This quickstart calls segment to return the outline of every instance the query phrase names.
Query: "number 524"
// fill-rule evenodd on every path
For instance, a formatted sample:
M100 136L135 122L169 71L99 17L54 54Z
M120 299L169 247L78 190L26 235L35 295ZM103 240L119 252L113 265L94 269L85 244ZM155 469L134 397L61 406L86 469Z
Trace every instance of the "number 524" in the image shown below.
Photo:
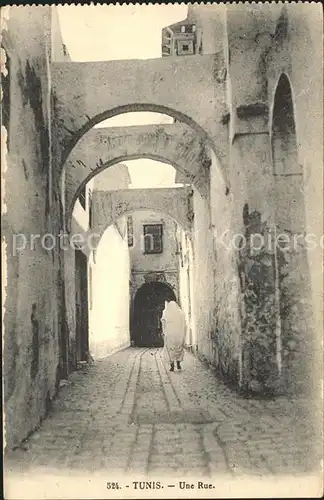
M118 483L119 482L107 482L106 485L106 489L112 489L116 490L121 488L120 487Z

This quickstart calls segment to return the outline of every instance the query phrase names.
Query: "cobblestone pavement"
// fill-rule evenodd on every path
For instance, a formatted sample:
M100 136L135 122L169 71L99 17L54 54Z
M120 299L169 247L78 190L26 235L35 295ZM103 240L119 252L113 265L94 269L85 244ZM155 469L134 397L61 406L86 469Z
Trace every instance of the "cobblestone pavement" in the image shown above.
M170 373L159 349L128 348L77 372L72 375L68 386L61 388L50 415L42 423L39 430L30 436L22 448L11 452L6 459L6 469L26 471L37 466L88 471L105 470L149 476L165 475L208 477L223 473L233 476L241 474L261 474L292 473L312 470L317 460L315 433L307 418L309 403L305 401L294 401L282 398L271 401L245 399L232 391L215 377L197 358L187 352L183 365L183 370Z

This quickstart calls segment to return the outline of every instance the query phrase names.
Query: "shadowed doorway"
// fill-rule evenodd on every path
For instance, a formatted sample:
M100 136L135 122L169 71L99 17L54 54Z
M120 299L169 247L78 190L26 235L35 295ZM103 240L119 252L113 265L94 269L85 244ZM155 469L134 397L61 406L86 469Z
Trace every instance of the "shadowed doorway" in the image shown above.
M81 250L75 250L75 295L76 317L76 347L77 361L88 361L89 343L89 335L88 331L89 327L88 322L88 273L87 258Z
M134 301L132 328L132 340L136 346L149 347L163 347L164 343L162 333L161 321L160 321L166 300L176 300L175 294L169 285L160 282L144 283L136 293Z

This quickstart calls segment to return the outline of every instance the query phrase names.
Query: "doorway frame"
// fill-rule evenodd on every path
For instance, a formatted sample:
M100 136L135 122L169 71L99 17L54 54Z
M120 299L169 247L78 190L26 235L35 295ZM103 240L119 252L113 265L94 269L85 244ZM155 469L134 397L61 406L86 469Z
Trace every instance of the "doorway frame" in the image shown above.
M158 285L166 288L170 291L173 296L173 299L178 302L177 296L175 291L171 284L165 281L155 280L150 281L146 281L139 286L135 292L131 300L131 309L132 313L130 325L130 334L131 344L135 346L137 345L137 329L138 327L136 317L136 309L137 311L136 301L139 293L143 292L143 288L148 288L151 286Z

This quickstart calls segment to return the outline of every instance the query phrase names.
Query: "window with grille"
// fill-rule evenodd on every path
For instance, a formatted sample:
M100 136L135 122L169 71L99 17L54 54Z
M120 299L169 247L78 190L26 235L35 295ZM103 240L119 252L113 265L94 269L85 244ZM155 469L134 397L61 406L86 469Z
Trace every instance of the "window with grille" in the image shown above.
M177 43L177 55L193 55L194 53L194 42L191 40L178 40Z
M143 226L144 238L144 254L159 254L163 252L163 228L162 224L147 224Z

